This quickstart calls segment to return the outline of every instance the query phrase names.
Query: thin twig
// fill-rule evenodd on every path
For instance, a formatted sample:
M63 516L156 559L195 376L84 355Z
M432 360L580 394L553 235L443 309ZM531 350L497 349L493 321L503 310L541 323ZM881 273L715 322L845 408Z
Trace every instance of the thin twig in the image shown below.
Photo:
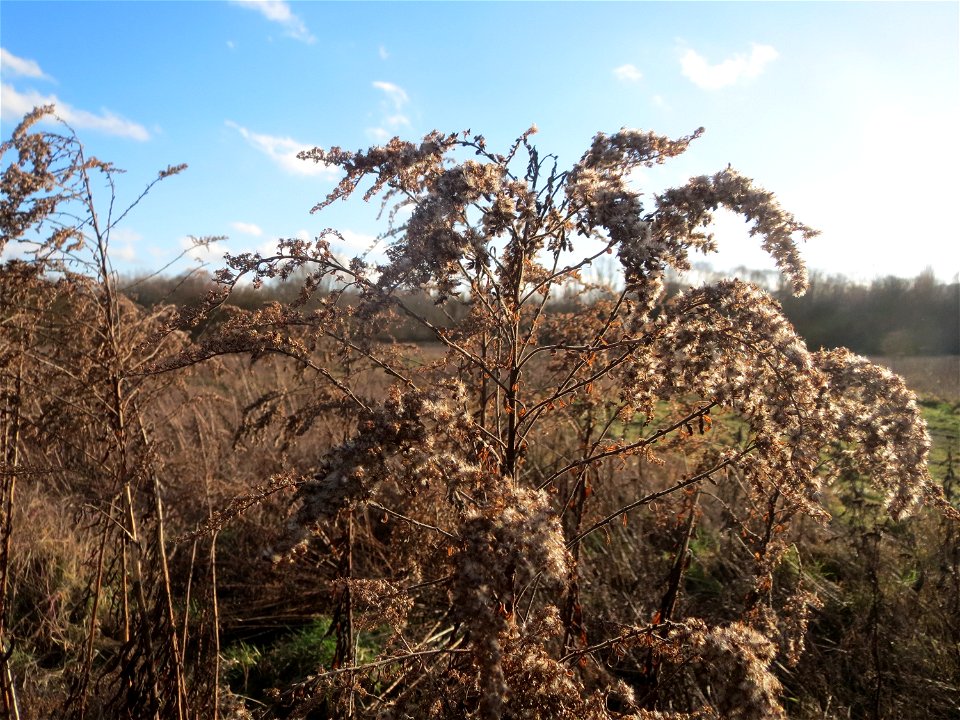
M637 507L647 504L660 498L678 491L704 479L721 469L738 461L756 447L751 444L742 451L733 456L727 458L711 468L688 478L682 480L666 489L649 494L621 508L615 512L598 521L566 544L568 548L573 546L598 529L608 524L622 515Z

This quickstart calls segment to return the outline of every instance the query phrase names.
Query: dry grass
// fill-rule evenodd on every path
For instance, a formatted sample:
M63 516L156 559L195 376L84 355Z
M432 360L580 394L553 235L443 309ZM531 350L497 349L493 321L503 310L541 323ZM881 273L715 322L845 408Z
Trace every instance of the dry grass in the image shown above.
M949 403L960 403L960 356L943 356L886 356L872 357L871 360L890 369L905 379L909 387L919 395L933 397Z

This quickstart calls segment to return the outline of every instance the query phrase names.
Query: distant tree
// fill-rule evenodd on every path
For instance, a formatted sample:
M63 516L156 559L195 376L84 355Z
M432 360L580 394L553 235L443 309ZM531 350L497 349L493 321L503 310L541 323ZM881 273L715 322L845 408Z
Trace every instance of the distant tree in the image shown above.
M896 277L878 278L868 285L859 284L842 277L814 276L809 292L802 297L792 297L787 291L776 294L786 315L810 346L830 348L845 347L867 355L960 355L960 283L938 283L932 272L928 271L912 280Z
M352 437L319 459L309 478L299 481L292 520L333 573L335 666L283 696L301 713L322 708L333 717L784 718L773 662L797 659L813 597L802 582L777 574L789 550L783 534L800 517L826 518L825 497L838 476L854 467L871 481L893 517L901 518L925 501L958 518L926 471L928 438L912 395L897 376L843 350L810 352L768 293L746 282L721 281L663 299L665 272L689 269L691 251L713 252L717 245L705 229L719 206L742 215L797 294L809 284L795 241L817 234L781 208L773 196L730 168L645 199L626 179L633 170L658 164L684 152L701 131L676 140L636 129L597 135L580 160L567 170L531 142L533 128L500 154L479 135L430 133L419 144L398 140L360 152L312 149L301 159L341 168L344 179L313 211L357 193L381 199L390 219L386 262L342 261L330 251L335 229L312 240L282 240L276 253L233 255L217 277L225 290L209 307L217 307L231 288L307 272L300 299L234 318L226 334L190 354L189 360L243 347L296 358L323 375L357 420ZM602 611L585 596L584 579L622 525L676 496L683 528L664 535L670 571L630 607ZM701 506L717 503L748 552L753 576L722 622L683 615L676 601L683 586L685 552ZM548 315L544 309L573 286L590 289L584 268L609 255L616 256L626 282L570 315ZM337 346L344 357L383 369L395 384L386 400L365 394L350 378L312 365L312 352L322 344ZM446 351L442 358L418 369L381 340L396 316L418 325ZM381 656L361 663L355 651L359 628L392 627ZM411 292L431 296L439 309L451 297L467 311L440 324L411 301ZM374 563L363 561L361 539L388 521L393 533ZM721 413L737 417L737 434L711 433L711 418ZM309 312L301 308L325 282L328 290ZM215 519L216 528L245 506L240 503ZM667 462L679 454L684 470ZM613 581L594 574L594 586ZM560 444L572 432L576 446ZM655 554L636 563L659 563Z

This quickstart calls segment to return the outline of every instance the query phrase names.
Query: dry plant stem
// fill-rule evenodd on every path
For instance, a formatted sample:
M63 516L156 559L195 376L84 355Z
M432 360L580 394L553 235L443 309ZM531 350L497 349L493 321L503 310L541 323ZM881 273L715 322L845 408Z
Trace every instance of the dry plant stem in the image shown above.
M360 347L353 342L334 333L326 332L325 334L332 339L351 349L372 362L389 376L399 380L403 385L412 389L417 387L413 380L408 376L401 373L394 367L386 363L374 354L372 350L368 350Z
M356 653L354 621L354 607L352 589L349 583L353 578L354 527L352 507L346 511L346 524L340 576L345 581L342 587L338 610L334 619L336 627L336 646L334 660L334 667L346 666L351 667L356 664ZM347 718L353 718L355 714L355 687L353 683L349 683L347 703Z
M688 559L689 544L695 528L700 497L702 490L698 487L690 504L688 519L683 534L668 580L668 588L661 601L660 606L656 619L656 623L670 623L673 618ZM662 664L652 647L648 653L645 669L645 682L650 686L644 702L656 702L661 674Z
M406 696L412 693L423 682L433 680L436 687L435 677L438 666L446 660L446 656L455 651L457 643L445 649L446 654L437 654L436 659L428 667L423 661L426 656L420 656L416 658L420 664L422 669L420 673L412 679L407 675L402 675L389 687L383 693L377 704L371 707L372 711L381 703L387 708L397 704ZM404 683L403 691L395 698L387 702L382 699L402 683ZM438 686L436 692L442 692L442 688Z
M216 550L218 535L218 530L212 531L209 561L211 588L211 604L213 619L212 625L213 645L212 659L213 663L212 671L214 691L212 720L220 720L220 626L217 579L217 554Z
M99 333L103 339L110 391L108 420L113 432L112 470L116 486L120 487L126 515L126 534L123 539L124 562L128 543L133 552L132 565L134 590L142 628L150 628L149 606L144 585L143 555L144 549L140 539L128 467L128 449L126 408L127 400L123 385L122 351L119 336L120 317L113 272L109 264L108 243L110 226L108 217L107 227L102 229L94 201L90 175L84 163L80 170L89 225L95 239L95 256L99 281L101 319ZM158 676L151 633L144 633L150 699L157 718L161 706ZM115 194L111 191L110 208L111 214ZM112 190L112 180L107 177ZM127 579L124 571L124 586Z
M4 650L0 645L0 650L3 650L3 679L4 713L12 720L20 720L20 714L13 674L9 661L9 657L12 653L13 648L12 641L9 650Z
M0 653L6 654L4 646L6 625L10 562L10 550L13 532L13 516L15 505L16 483L19 465L21 422L20 407L22 399L22 382L25 354L25 344L23 320L21 320L19 331L21 342L18 355L16 375L14 379L9 408L4 408L4 416L2 456L4 473L3 478L3 511L2 544L0 553Z
M86 707L88 700L88 690L94 653L94 644L98 628L98 613L102 590L105 554L109 530L109 525L102 522L102 530L97 552L96 573L92 591L92 602L90 614L90 626L88 634L86 650L82 672L75 694L79 701L78 720L84 720L86 713ZM124 586L124 598L128 595ZM124 573L124 582L126 579L126 573Z
M129 530L118 520L117 523L124 535L124 540L121 544L120 552L121 566L121 589L123 621L123 636L125 644L130 642L131 636L131 625L129 581L130 573L128 565L128 545L127 540L132 540ZM111 521L112 517L106 516Z
M689 544L695 528L701 492L698 486L691 502L687 522L668 581L668 588L661 602L659 612L660 620L666 622L672 621L688 558Z
M143 567L144 546L139 531L130 482L124 482L123 495L129 525L130 541L124 540L125 544L129 544L133 553L132 566L134 597L140 617L141 628L150 628L150 609L145 586L146 578ZM150 699L153 707L157 708L155 715L158 719L161 705L160 682L153 639L150 631L143 631L143 637L146 653L146 663L148 678L148 688L151 695Z
M616 636L580 649L569 652L560 657L559 662L566 663L592 653L614 647L619 644L628 642L633 639L647 635L659 634L666 630L676 629L684 627L682 623L663 621L640 628L633 628Z
M875 676L872 691L871 706L872 720L881 720L883 716L882 703L885 689L884 684L885 669L880 647L881 639L881 612L883 600L882 590L880 586L877 561L882 533L879 529L869 534L864 534L861 541L866 551L869 583L871 591L871 600L868 621L871 659Z
M115 471L117 484L122 486L131 547L133 551L132 565L134 586L142 627L150 628L149 612L150 604L147 599L143 566L144 549L139 533L128 467L128 434L126 410L127 400L123 385L122 351L119 338L120 315L115 286L115 276L109 264L107 231L101 231L98 215L94 206L89 174L84 170L82 174L87 195L87 201L92 230L96 238L102 299L103 325L108 350L111 396L111 417L116 445ZM161 705L160 681L156 665L156 655L150 631L145 631L144 636L151 701L158 717ZM182 719L181 697L178 689L178 713ZM111 208L114 197L111 193Z
M0 682L2 686L3 709L7 715L15 720L19 720L19 710L10 662L14 647L14 638L7 639L7 601L9 590L10 552L13 530L13 520L17 475L19 464L21 421L20 410L25 351L24 320L20 320L19 335L21 339L18 355L17 368L10 400L11 408L4 408L3 442L1 458L5 472L2 485L3 509L2 544L0 559Z
M347 673L362 673L376 668L431 656L465 654L473 652L472 650L459 648L455 646L451 647L423 650L397 656L393 656L361 665L336 668L319 674L310 680L310 684L316 684L328 678Z
M176 545L195 540L220 529L232 519L237 517L247 510L258 505L266 498L303 482L304 478L283 473L275 475L266 483L256 487L252 493L247 493L234 497L223 510L211 510L207 520L194 530L176 537L172 542Z
M441 654L436 652L434 662L427 666L423 659L429 656L421 655L415 658L422 669L420 674L413 679L407 674L400 674L397 678L377 699L377 703L370 708L371 712L381 704L388 708L397 704L406 696L413 692L421 682L433 680L438 693L442 693L442 688L436 685L436 668L449 657L451 652L457 649L464 639L461 635L453 640L444 649L448 652ZM446 635L454 632L456 628L450 627L436 634L431 634L415 647L420 648ZM403 689L394 699L387 701L383 700L401 684L405 684ZM405 662L405 659L411 659L411 654L423 651L410 649L410 654L406 656L399 662ZM370 664L365 664L362 668L369 668ZM404 643L409 649L409 645L404 641Z
M571 559L566 594L563 611L564 635L562 646L564 651L578 640L585 644L587 639L586 632L583 623L579 578L580 546L578 542L571 549ZM588 495L585 477L587 469L583 469L578 477L575 487L574 518L573 533L576 537L581 530L586 500ZM561 512L565 513L571 504L568 500Z
M327 369L320 366L313 362L308 358L284 349L271 349L270 353L290 358L315 371L333 385L362 410L370 412L370 408L358 397L354 393L351 389L334 377Z
M161 563L162 579L162 590L164 595L168 626L168 633L177 689L177 699L176 703L178 720L184 720L189 715L188 696L180 646L177 634L177 621L173 601L173 593L167 557L164 516L159 477L151 468L153 497L156 516L156 542ZM147 448L149 442L141 414L137 413L137 417L142 441Z
M704 479L708 478L721 469L737 462L756 448L751 444L735 455L727 458L714 466L691 477L683 479L669 488L649 494L625 506L596 522L567 543L568 548L575 545L598 529L607 525L614 520L631 510L683 489Z
M460 541L458 537L436 526L421 522L386 507L374 501L369 501L368 505L387 514L397 518L414 526L432 531L442 535L453 541Z
M682 428L694 420L709 413L718 403L712 402L698 409L668 427L659 429L647 438L643 438L633 443L600 452L578 461L570 463L552 474L538 485L538 489L544 489L564 474L579 467L593 464L605 458L615 456L627 454L633 451L641 449L654 443L663 437Z
M198 542L195 538L191 546L191 552L186 587L184 593L183 605L185 609L183 614L182 633L180 644L181 654L179 661L180 666L183 667L186 661L187 645L189 636L190 614L190 605L193 580L193 575L196 565L196 559Z
M220 720L220 690L221 686L220 669L220 627L217 564L217 547L218 535L221 525L216 522L211 487L211 475L205 427L199 410L195 406L193 416L197 432L197 442L201 451L203 470L202 480L207 511L210 542L208 565L210 584L209 591L210 609L212 616L211 631L213 649L210 655L211 668L209 669L213 687L212 720ZM195 549L202 534L199 530L192 533L192 540ZM184 635L186 633L189 605L184 615ZM174 542L182 542L183 538L179 538Z
M611 411L606 422L590 445L588 450L583 453L583 458L579 461L581 470L577 477L574 488L562 507L561 514L565 514L571 507L573 496L581 490L581 486L585 481L587 469L596 468L596 450L605 439L613 424L617 420L620 411L626 405L622 405ZM577 532L579 532L580 521L582 520L582 506L578 506ZM588 432L583 444L587 445L590 433ZM568 466L568 471L574 469L576 465ZM537 489L544 489L545 485L540 485ZM615 453L616 449L609 452Z
M567 378L559 384L553 394L533 405L529 410L524 418L527 428L524 435L537 423L544 411L549 409L557 402L581 389L586 389L599 379L609 374L616 368L629 360L632 354L628 351L624 353L588 376L576 382L572 382L577 373L587 364L585 360L581 360L576 368L572 369Z

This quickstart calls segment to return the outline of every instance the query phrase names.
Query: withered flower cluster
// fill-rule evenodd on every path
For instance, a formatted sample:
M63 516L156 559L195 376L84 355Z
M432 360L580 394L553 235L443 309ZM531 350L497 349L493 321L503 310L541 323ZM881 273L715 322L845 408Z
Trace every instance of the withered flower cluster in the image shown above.
M229 287L247 275L256 282L306 271L305 299L328 277L336 289L318 301L319 310L286 316L293 325L386 372L395 386L384 402L333 376L356 408L355 433L323 457L310 480L300 484L292 520L298 540L330 554L337 566L336 667L315 677L304 693L359 716L441 718L784 717L773 665L778 655L795 662L814 597L801 582L786 583L778 572L789 547L786 534L796 517L829 518L831 490L843 468L855 467L881 491L892 516L900 519L924 501L960 518L926 472L928 437L913 397L897 377L848 352L810 352L767 292L734 279L664 297L666 271L690 269L690 252L713 252L712 213L722 207L741 215L799 295L808 282L797 244L818 234L781 208L774 196L730 168L647 198L628 181L631 170L667 161L685 151L703 129L677 140L634 129L596 136L589 150L568 170L532 145L532 128L502 154L490 151L482 135L430 133L420 144L396 140L367 151L311 150L301 158L342 168L344 179L314 210L363 190L365 200L381 197L390 219L385 262L343 261L330 251L329 232L312 242L286 241L277 254L233 256L219 279ZM685 614L681 596L687 547L698 519L705 512L723 513L754 565L752 584L725 621ZM628 608L600 607L607 578L591 570L636 520L660 528L669 562L661 585L636 590ZM405 601L391 606L392 638L379 658L361 663L356 654L355 614L376 613L376 603L358 601L357 582L380 582ZM420 371L389 352L387 317L417 324L445 353ZM624 283L600 288L586 272L608 253L618 259ZM363 528L389 537L378 549L389 562L361 563ZM636 556L631 562L652 568L662 559ZM439 313L428 313L417 298L430 297ZM575 308L564 316L554 308L565 300Z

